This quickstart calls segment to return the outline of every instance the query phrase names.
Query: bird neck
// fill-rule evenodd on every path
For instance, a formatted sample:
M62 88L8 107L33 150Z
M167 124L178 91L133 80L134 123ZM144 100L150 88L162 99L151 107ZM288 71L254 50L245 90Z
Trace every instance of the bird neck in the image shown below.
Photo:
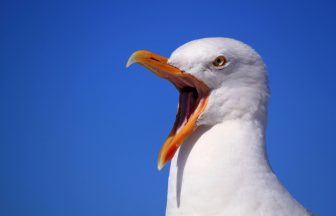
M265 126L261 121L255 120L248 120L236 119L234 120L227 120L210 128L203 127L198 129L181 147L172 160L169 177L166 215L244 215L310 215L288 192L281 184L270 168L265 149Z
M187 175L190 173L194 174L197 173L205 178L214 175L213 177L220 177L227 180L233 179L236 177L240 179L242 174L246 176L250 175L254 175L263 171L267 172L271 170L269 165L265 148L265 127L263 123L257 120L250 120L237 119L233 120L226 120L211 127L201 127L182 145L177 153L171 166L172 170L182 171Z
M258 121L237 119L235 120L227 120L210 128L204 127L199 128L181 147L173 159L171 164L168 190L167 215L176 211L188 211L191 209L199 209L199 211L209 211L204 214L213 214L209 209L221 209L226 205L232 204L240 196L242 196L242 191L246 191L245 195L250 195L262 188L265 180L273 182L269 185L275 184L279 184L272 172L268 162L265 147L265 128L262 122ZM242 202L236 205L241 206ZM211 208L206 207L211 204ZM251 187L253 183L255 187Z

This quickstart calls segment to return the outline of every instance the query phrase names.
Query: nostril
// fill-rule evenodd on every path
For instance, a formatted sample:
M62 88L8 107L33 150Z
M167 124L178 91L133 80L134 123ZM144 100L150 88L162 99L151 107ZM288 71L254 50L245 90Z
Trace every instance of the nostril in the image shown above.
M152 57L150 57L150 59L155 61L160 62L159 60Z

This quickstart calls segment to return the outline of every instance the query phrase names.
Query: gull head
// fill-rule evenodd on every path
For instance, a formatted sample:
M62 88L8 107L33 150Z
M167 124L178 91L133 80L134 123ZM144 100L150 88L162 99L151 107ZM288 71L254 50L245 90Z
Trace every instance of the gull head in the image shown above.
M226 38L205 38L189 42L176 49L171 55L169 59L151 52L144 50L137 51L131 55L127 63L127 67L134 63L138 63L150 70L160 77L166 79L172 83L180 93L178 109L174 125L168 137L164 143L159 154L158 167L160 169L171 160L179 146L194 132L196 128L203 125L212 126L221 122L232 119L255 120L265 124L266 118L268 93L267 76L264 63L259 55L251 47L237 40Z

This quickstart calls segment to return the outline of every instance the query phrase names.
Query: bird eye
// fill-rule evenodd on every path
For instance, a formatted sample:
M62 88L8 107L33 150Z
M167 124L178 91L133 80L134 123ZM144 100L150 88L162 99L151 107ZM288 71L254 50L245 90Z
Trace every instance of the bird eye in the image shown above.
M220 67L224 66L227 62L227 59L223 56L219 56L211 63L216 67Z

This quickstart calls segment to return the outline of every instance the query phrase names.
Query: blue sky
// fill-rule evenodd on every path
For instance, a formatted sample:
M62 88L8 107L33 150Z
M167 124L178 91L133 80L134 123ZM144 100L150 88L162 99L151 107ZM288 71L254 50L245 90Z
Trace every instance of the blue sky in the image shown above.
M176 1L61 1L1 1L0 7L0 215L6 216L113 215L164 215L168 168L158 172L156 168L157 154L174 121L178 94L170 84L138 66L125 70L125 63L132 52L139 49L146 49L168 56L176 48L184 43L197 38L217 36L232 37L248 43L260 53L268 66L271 92L268 133L268 152L273 169L295 198L318 215L331 215L336 212L335 133L336 110L335 94L336 90L335 53L336 46L335 5L332 1Z

